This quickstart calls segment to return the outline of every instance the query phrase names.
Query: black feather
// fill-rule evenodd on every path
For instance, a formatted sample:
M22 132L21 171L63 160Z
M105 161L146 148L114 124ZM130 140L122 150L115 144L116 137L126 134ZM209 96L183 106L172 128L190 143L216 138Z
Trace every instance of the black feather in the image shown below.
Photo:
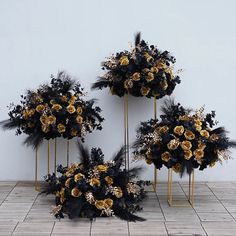
M82 163L83 163L85 169L89 169L90 168L91 160L88 148L86 148L79 142L78 142L79 158L81 162Z
M140 221L144 221L147 220L143 218L133 214L127 211L121 207L118 207L118 206L114 208L114 212L116 216L117 215L120 219L132 222Z
M140 44L141 38L141 32L137 32L135 35L135 46L138 46Z
M103 78L99 78L96 82L92 84L91 89L93 90L97 89L101 89L105 88L109 86L109 81Z

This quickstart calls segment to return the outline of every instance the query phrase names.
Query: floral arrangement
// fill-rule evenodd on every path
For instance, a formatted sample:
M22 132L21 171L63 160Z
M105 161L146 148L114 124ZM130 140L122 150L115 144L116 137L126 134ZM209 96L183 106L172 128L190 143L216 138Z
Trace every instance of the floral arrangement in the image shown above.
M162 107L163 114L160 121L153 119L147 122L142 122L137 133L137 140L134 145L135 150L134 153L136 159L145 159L148 164L154 164L159 170L163 165L169 168L173 168L173 170L182 174L186 171L190 174L194 168L198 168L202 170L208 167L213 167L216 162L222 162L222 160L229 159L229 148L236 147L236 142L229 140L227 133L223 127L214 128L217 123L214 119L216 115L214 111L208 114L204 114L204 107L195 112L189 109L186 109L178 103L177 104L172 100L167 100Z
M170 95L173 91L175 87L180 81L179 76L174 74L174 68L175 58L166 51L161 52L158 48L152 45L149 46L148 43L141 39L141 35L139 32L135 37L135 47L128 51L126 50L115 54L110 57L106 61L102 63L102 69L107 72L102 76L92 85L92 89L102 89L106 87L109 87L112 94L118 95L120 97L124 96L124 94L130 94L139 97L141 96L161 98L166 95Z
M10 104L9 108L9 112L8 114L10 118L1 122L3 129L16 129L16 136L24 133L28 135L24 143L36 147L45 139L53 139L58 137L62 137L67 139L71 139L74 137L81 137L82 141L87 132L91 132L95 129L102 130L101 122L104 120L100 115L101 109L94 106L95 100L85 101L81 98L85 95L79 83L71 79L71 77L64 72L59 72L56 78L51 75L51 83L42 85L36 90L28 90L26 95L21 95L22 100L21 100L19 105Z
M104 162L104 156L100 148L92 148L91 153L80 144L79 145L81 163L75 163L68 167L58 166L59 177L57 177L55 173L46 177L47 187L43 192L49 194L55 194L55 199L56 205L52 212L56 217L63 218L65 213L68 214L69 218L81 217L92 218L103 216L109 217L114 215L124 220L133 221L142 221L144 219L135 215L133 213L142 209L138 204L145 196L143 185L146 182L140 181L135 182L134 179L141 168L133 168L128 172L122 168L124 157L124 148L121 148L119 152L114 156L113 160Z

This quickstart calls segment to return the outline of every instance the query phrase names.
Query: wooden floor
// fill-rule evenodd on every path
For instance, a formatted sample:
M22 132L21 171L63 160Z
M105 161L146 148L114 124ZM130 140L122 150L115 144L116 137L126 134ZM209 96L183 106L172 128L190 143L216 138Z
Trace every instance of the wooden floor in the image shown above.
M142 236L149 235L217 235L223 236L230 235L236 236L236 182L200 183L196 183L195 199L195 203L194 207L169 207L166 200L166 194L167 188L166 183L159 183L157 195L152 192L148 193L148 197L143 204L144 210L138 214L144 217L148 220L140 223L129 223L120 220L114 217L110 218L99 218L92 222L88 220L83 219L72 221L66 218L59 221L49 214L51 207L54 203L53 196L48 196L40 195L35 191L32 183L24 182L0 182L0 235L30 235L34 236L39 235L45 236L80 235L115 236L138 235ZM186 183L174 183L174 193L177 199L185 200L188 187Z

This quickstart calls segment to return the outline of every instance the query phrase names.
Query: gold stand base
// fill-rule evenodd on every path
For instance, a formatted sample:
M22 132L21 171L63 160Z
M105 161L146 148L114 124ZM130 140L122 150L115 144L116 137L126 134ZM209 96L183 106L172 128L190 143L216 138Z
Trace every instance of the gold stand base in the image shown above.
M43 191L42 190L42 188L40 186L38 179L38 147L36 147L35 152L35 190L39 192ZM50 172L50 140L48 140L47 145L47 173L49 176ZM55 137L54 142L54 172L56 175L57 158L57 140ZM69 164L69 156L70 142L71 141L67 140L66 151L66 161L67 167Z
M172 179L173 171L172 169L168 169L168 188L167 197L167 201L169 205L169 206L174 207L189 207L194 205L194 188L195 184L194 173L194 169L192 172L189 176L188 187L188 196L187 203L185 204L181 204L177 203L177 201L173 199L172 185L173 183Z

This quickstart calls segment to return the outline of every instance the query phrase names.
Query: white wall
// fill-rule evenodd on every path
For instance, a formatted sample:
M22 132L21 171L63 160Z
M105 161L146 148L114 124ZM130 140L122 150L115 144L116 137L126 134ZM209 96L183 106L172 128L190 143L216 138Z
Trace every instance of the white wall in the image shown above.
M82 84L89 91L91 83L95 81L97 76L103 73L100 67L100 63L107 56L114 52L129 48L128 43L133 41L133 36L136 31L141 31L144 39L151 43L156 44L162 49L168 49L177 59L177 68L183 68L184 72L181 77L182 83L175 89L175 98L183 104L196 108L206 103L206 111L216 110L220 125L225 125L230 132L230 137L236 138L235 86L236 40L235 15L236 1L200 0L196 1L182 0L175 1L145 0L121 0L117 1L105 0L88 0L84 1L72 0L0 0L0 110L0 120L6 119L8 111L6 107L9 103L19 101L19 96L28 88L36 88L39 84L48 81L51 73L55 74L60 70L64 69L74 76L78 77ZM108 90L94 92L90 92L88 97L95 97L99 99L99 104L103 110L103 114L106 119L102 132L97 131L86 138L86 143L89 147L96 146L102 147L107 159L119 148L123 141L123 128L122 99L108 95ZM24 136L16 137L13 132L0 132L0 180L26 180L33 179L34 173L34 154L31 149L22 145ZM146 120L153 117L152 100L132 98L130 102L130 139L134 141L136 128L140 120ZM209 180L213 181L236 180L236 160L230 160L222 166L198 173L197 180ZM39 151L41 175L46 168L46 144ZM59 158L65 159L65 145L61 139ZM152 178L152 168L147 168L143 174L144 178ZM159 179L166 180L166 173L163 169L159 174ZM77 152L74 144L70 154L76 159ZM235 157L235 150L231 157ZM158 106L162 105L159 100Z

